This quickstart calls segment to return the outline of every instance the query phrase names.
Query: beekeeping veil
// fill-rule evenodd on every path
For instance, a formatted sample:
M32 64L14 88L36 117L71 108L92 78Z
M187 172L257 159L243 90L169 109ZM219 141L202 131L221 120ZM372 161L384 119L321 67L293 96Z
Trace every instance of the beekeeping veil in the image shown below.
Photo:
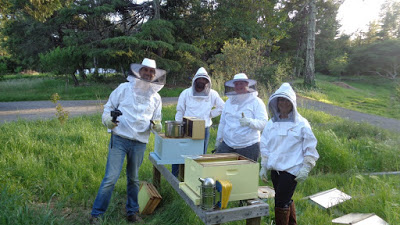
M208 96L210 92L211 88L211 80L205 68L201 67L200 67L192 80L192 86L193 96ZM200 78L203 78L209 81L205 84L201 83L196 83L196 80ZM202 91L197 93L196 88L197 85L201 85L199 86L198 87L203 90Z
M141 64L131 64L129 74L127 80L134 84L134 91L138 94L145 95L145 96L154 94L162 89L166 82L166 71L161 69L156 68L156 64L155 60L144 58Z

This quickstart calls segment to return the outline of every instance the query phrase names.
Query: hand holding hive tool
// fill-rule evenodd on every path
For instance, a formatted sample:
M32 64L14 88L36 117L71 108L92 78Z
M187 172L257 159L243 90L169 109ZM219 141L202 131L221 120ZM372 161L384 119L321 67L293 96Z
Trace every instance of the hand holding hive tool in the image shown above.
M243 126L249 126L250 124L250 118L246 118L243 112L242 113L242 118L239 119L240 125Z
M162 128L162 125L160 120L150 120L150 121L152 125L152 129L157 132L159 132L157 133L161 132Z

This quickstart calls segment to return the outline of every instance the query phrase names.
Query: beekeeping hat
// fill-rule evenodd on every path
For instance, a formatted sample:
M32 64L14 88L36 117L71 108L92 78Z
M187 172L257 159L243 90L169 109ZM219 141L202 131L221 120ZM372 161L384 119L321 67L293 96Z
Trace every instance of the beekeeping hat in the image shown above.
M244 73L239 73L233 76L235 77L231 80L225 82L225 86L232 87L234 87L234 82L239 81L244 81L248 82L248 86L253 86L257 83L256 81L252 79L248 79L247 75Z
M225 95L235 95L240 94L251 93L256 91L256 81L252 79L249 79L245 73L238 73L240 74L236 74L233 79L225 82ZM237 82L242 81L247 82L246 88L242 86L242 88L238 87L235 88L235 82ZM240 91L238 90L241 89Z
M139 72L143 67L148 67L154 69L155 69L155 75L153 79L149 82L156 83L160 83L165 84L166 78L166 71L161 69L156 68L156 64L155 60L147 58L144 58L141 64L131 64L130 67L130 71L134 74L129 74L132 75L133 75L140 79L142 79Z

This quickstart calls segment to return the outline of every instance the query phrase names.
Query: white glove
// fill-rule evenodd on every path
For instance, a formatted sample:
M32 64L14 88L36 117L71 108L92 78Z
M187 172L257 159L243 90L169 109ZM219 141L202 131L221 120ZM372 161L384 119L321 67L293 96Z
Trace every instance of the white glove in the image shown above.
M303 166L300 170L296 178L294 179L298 182L304 182L308 176L309 172L310 172L311 168L305 165L303 165Z
M108 129L112 129L116 127L117 125L118 127L117 123L112 122L112 118L111 115L107 114L104 117L104 124Z
M295 179L298 182L304 182L308 176L308 175L311 170L315 165L315 159L309 156L305 156L307 157L304 157L303 165Z
M155 123L152 125L152 129L157 132L161 132L162 128L162 125L160 120L154 120L153 122Z
M267 168L263 167L261 167L259 174L261 180L266 183L268 182L268 174L267 176L268 171Z
M249 126L250 124L251 119L250 118L242 117L244 118L240 118L239 121L241 126Z

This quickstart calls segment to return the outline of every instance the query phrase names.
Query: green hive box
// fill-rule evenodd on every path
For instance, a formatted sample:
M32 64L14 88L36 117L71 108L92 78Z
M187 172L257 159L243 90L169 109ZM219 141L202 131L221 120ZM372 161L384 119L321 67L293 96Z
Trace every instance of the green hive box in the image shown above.
M231 153L221 153L219 154L215 154L201 155L193 159L189 158L185 158L185 162L184 181L179 184L180 187L196 205L200 205L200 183L199 178L212 178L215 180L229 180L232 184L232 190L228 201L234 201L258 198L258 190L259 164L247 158L237 154Z

